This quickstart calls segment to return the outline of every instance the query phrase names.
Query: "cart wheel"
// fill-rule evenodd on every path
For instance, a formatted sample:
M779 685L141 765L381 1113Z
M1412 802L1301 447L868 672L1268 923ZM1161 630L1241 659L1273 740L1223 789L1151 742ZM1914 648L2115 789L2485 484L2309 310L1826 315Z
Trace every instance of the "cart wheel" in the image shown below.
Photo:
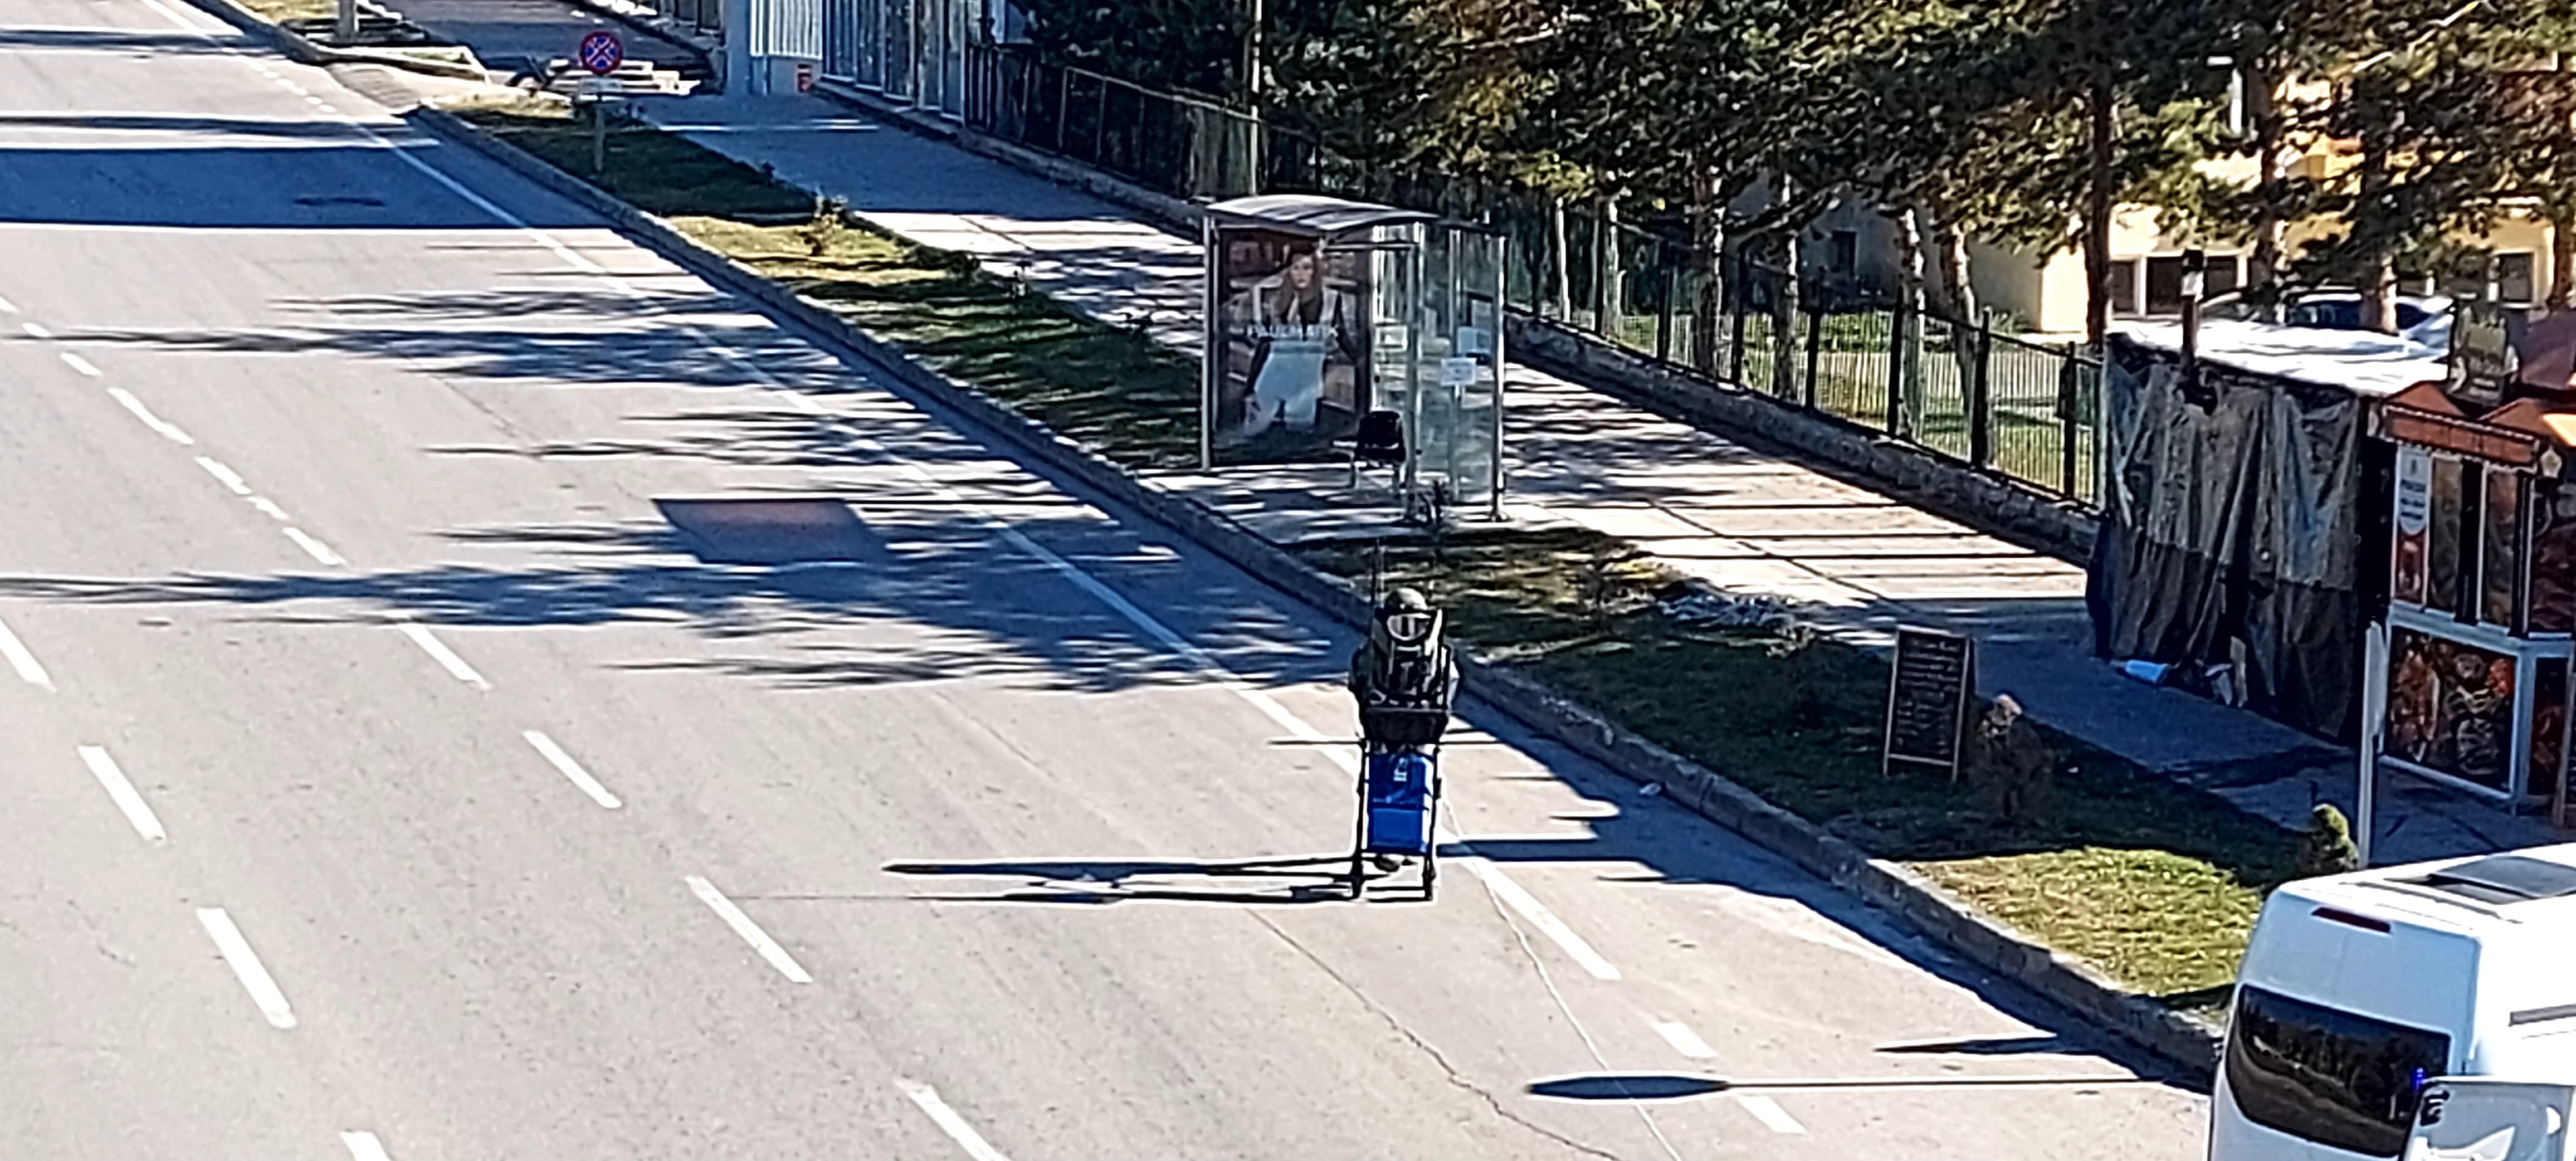
M1437 877L1437 860L1435 855L1426 857L1423 865L1422 888L1425 900L1428 901L1434 897Z

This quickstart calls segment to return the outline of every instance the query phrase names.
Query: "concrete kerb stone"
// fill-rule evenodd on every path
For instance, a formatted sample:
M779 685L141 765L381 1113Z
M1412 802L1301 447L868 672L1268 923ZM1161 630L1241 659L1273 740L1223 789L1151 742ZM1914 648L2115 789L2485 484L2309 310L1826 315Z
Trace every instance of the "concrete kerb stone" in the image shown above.
M2217 1029L2126 991L2092 970L1981 915L1902 864L1877 859L1717 773L1618 726L1605 716L1522 674L1461 651L1464 682L1471 695L1635 782L1662 784L1667 797L1898 917L1972 961L2189 1070L2212 1068L2219 1044ZM1220 514L1147 481L1004 406L982 392L939 375L887 344L649 215L446 112L424 106L409 116L431 132L479 151L603 216L705 279L797 324L819 339L857 353L933 408L955 410L1045 464L1170 527L1268 584L1353 626L1364 625L1370 610L1356 586L1321 572Z
M262 39L282 54L300 63L314 65L347 64L370 64L452 79L488 81L488 73L464 46L454 46L466 54L467 63L413 57L398 53L338 48L320 44L231 0L186 0L190 4L245 33Z

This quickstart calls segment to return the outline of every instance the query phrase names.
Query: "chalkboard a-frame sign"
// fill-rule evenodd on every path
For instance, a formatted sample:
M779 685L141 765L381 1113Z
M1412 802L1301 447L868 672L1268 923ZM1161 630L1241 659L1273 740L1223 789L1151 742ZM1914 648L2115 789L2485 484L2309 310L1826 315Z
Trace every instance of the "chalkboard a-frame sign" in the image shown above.
M1961 761L1969 697L1974 685L1974 640L1963 636L1931 630L1899 628L1890 679L1883 767L1890 774L1903 767L1932 768L1956 775Z

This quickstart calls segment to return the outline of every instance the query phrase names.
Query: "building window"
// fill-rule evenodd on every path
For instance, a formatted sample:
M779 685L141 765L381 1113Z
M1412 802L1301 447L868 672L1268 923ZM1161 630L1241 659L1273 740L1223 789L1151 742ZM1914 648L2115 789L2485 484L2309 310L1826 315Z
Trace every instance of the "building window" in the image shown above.
M2500 299L2506 303L2527 304L2537 302L2536 255L2527 251L2496 254L2495 276Z
M2136 317L2142 312L2139 303L2140 277L2140 262L2136 258L2113 261L2110 276L2110 287L2112 310L2115 315L2126 317Z
M2179 314L2182 306L2184 263L2180 256L2157 256L2146 259L2145 284L2145 313L2151 316Z
M1858 262L1858 233L1853 230L1833 230L1828 241L1828 251L1830 270L1834 274L1848 276L1856 274Z
M2211 255L2208 259L2206 278L2206 295L2213 296L2234 291L2242 282L2242 255Z

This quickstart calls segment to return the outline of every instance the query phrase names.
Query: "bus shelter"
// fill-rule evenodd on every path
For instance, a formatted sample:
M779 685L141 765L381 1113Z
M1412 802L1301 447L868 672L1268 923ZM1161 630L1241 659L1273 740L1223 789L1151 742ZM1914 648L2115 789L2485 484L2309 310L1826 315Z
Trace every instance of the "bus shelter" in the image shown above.
M2453 340L2454 376L2447 382L2420 382L2380 404L2372 434L2394 445L2386 604L2370 633L2365 675L2364 814L2378 769L2399 769L2518 806L2549 805L2559 826L2576 825L2568 784L2571 655L2576 653L2576 388L2576 314L2514 320L2517 325L2480 327L2477 311L2467 310Z
M1240 464L1337 461L1385 452L1410 512L1424 495L1441 495L1453 510L1481 503L1498 518L1503 482L1503 237L1493 231L1416 211L1314 195L1281 194L1234 199L1205 208L1206 317L1199 456L1203 470Z

